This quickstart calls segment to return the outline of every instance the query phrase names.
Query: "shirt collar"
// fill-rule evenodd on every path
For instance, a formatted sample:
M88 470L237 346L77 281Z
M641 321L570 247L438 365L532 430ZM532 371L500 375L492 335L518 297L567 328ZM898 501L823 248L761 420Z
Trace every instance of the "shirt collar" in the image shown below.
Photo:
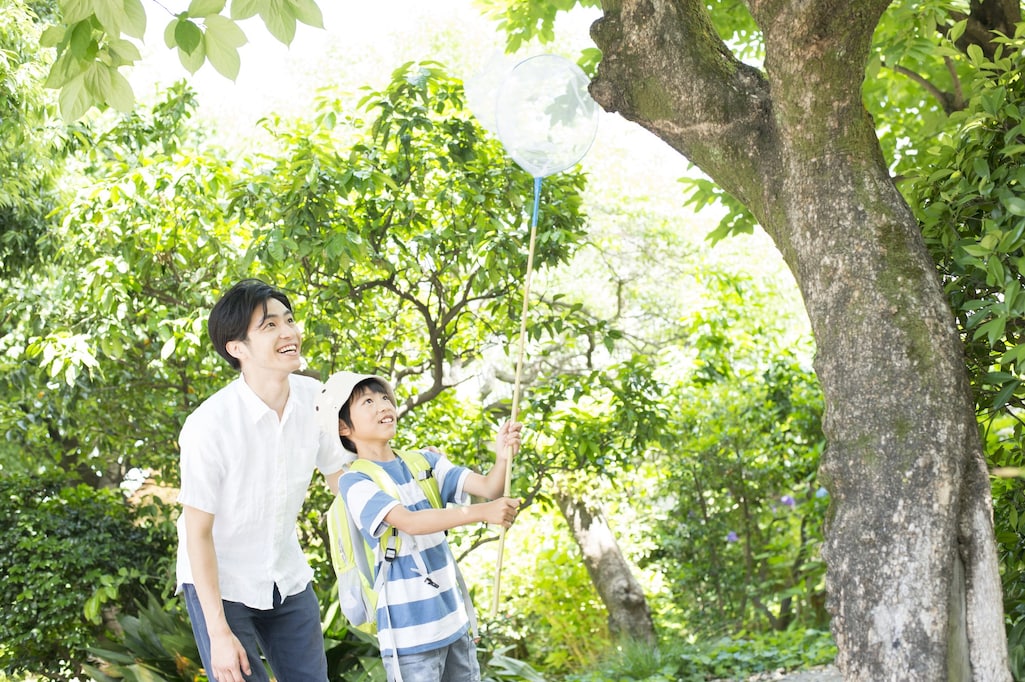
M244 376L240 374L236 381L236 388L245 411L252 422L256 423L270 414L275 414L273 409L268 406L252 389L245 381ZM289 377L290 389L288 398L281 419L282 423L294 409L293 398L295 391L291 389L291 377Z

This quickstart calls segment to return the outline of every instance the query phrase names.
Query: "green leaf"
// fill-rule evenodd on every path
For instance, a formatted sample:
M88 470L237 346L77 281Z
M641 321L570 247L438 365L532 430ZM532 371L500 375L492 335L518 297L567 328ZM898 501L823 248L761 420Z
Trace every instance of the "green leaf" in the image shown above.
M122 32L130 36L142 40L145 35L147 23L147 16L141 0L124 0L124 13L122 25Z
M1015 222L1012 228L1006 231L1001 238L997 248L1002 253L1008 253L1019 250L1020 245L1020 241L1025 230L1025 221L1020 220Z
M110 86L106 98L106 100L113 108L122 113L129 113L134 107L135 103L134 92L128 80L115 68L110 68Z
M111 65L115 67L134 64L137 61L142 59L141 54L135 44L127 40L120 39L108 42L106 49L111 59Z
M81 21L73 26L69 45L70 51L75 58L83 60L91 60L93 56L90 53L90 47L94 45L92 27L90 21Z
M1013 215L1025 217L1025 199L1015 196L1005 198L1004 204L1008 211Z
M184 68L188 71L193 74L201 68L206 59L205 50L205 44L201 42L199 46L190 54L179 48L178 53L179 59Z
M240 66L240 59L236 45L245 44L245 37L232 20L215 15L207 18L207 30L204 37L204 43L207 57L215 69L225 77L234 80L238 77ZM217 22L211 23L211 19L219 19L225 23Z
M993 257L987 260L986 266L987 274L986 281L989 286L996 287L1003 287L1007 274L1002 262L999 258ZM990 344L995 343L995 339L991 339ZM999 333L1002 337L1003 330Z
M950 28L947 34L947 39L954 43L956 43L964 33L967 25L967 18L954 23Z
M991 250L979 245L965 244L961 248L967 255L978 257L985 257L991 254Z
M220 15L212 15L205 18L204 22L206 27L207 47L209 52L211 35L217 43L235 48L241 47L247 43L246 35L238 25L236 21Z
M192 0L187 10L188 15L192 17L206 17L212 15L219 15L224 8L226 4L225 0Z
M284 44L289 45L294 38L296 27L296 21L293 6L285 0L269 0L260 15L271 35Z
M85 85L85 72L79 74L66 83L61 89L58 101L62 118L69 123L79 119L93 106L94 100Z
M966 51L971 62L976 65L981 65L986 61L983 53L981 47L973 43L968 46Z
M1010 365L1019 365L1025 358L1025 344L1022 344L1013 346L1001 356L1000 361L1001 364Z
M61 88L73 78L83 72L88 63L75 57L70 50L66 50L60 56L53 65L44 84L44 87L51 88Z
M39 40L41 47L54 47L61 43L64 39L66 34L67 26L49 26L42 33Z
M996 340L1003 336L1005 329L1006 322L1005 318L997 317L986 322L978 327L973 334L973 339L979 339L985 337L990 345L994 344Z
M195 23L188 19L180 19L174 30L174 40L179 49L191 55L202 44L203 36L201 29Z
M1014 379L1007 383L994 398L991 404L991 408L995 410L1000 409L1005 406L1015 391L1021 384L1020 380Z
M95 99L97 103L102 103L106 101L107 94L110 89L110 72L106 66L98 62L95 62L88 67L84 73L84 78L85 86Z
M270 0L232 0L230 7L230 18L237 20L242 20L253 17L262 12L267 8Z
M165 45L170 49L174 49L177 45L175 39L175 32L181 20L177 18L172 19L165 28L163 36Z
M86 601L83 608L85 619L94 624L98 624L101 622L100 615L100 611L103 601L101 592L97 589Z
M973 161L973 168L976 175L980 178L988 178L990 174L988 163L985 158L976 157Z
M121 35L121 22L124 15L124 3L120 0L93 0L93 5L95 16L106 31L110 34L116 36Z
M70 25L89 18L93 15L93 9L91 0L61 0L60 5L61 13L64 23Z
M294 16L300 22L316 28L324 28L322 13L315 0L291 0L294 10Z

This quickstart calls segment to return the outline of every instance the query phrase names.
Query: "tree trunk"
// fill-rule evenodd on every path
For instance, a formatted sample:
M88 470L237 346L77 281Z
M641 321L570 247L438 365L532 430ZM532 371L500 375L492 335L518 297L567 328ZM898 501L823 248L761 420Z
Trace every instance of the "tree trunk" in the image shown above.
M628 638L654 647L657 642L652 618L643 589L632 573L630 566L620 551L618 544L600 509L573 495L563 491L556 491L555 498L583 555L584 562L593 583L609 614L609 630L614 639Z
M833 633L839 649L837 663L846 681L1010 680L988 479L957 329L914 217L891 181L869 117L861 104L861 89L872 33L889 0L806 0L797 4L754 0L747 3L765 38L765 71L739 63L717 36L701 0L603 0L604 15L591 29L603 58L591 90L598 103L646 127L683 154L750 209L780 249L801 290L817 345L816 368L826 401L824 428L828 443L820 472L833 497L824 550Z

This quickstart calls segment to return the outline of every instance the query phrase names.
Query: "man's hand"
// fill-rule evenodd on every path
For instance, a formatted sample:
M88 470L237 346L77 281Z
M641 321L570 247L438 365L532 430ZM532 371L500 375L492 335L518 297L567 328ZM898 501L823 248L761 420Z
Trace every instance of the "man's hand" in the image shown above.
M230 630L223 634L216 636L211 635L211 664L213 668L211 672L211 678L217 682L244 682L243 675L251 675L251 670L247 654L237 637Z

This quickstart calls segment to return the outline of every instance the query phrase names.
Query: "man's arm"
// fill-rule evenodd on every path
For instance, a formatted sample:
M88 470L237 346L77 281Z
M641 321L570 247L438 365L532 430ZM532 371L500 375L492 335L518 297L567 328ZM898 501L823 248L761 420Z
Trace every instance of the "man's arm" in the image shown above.
M338 494L338 482L344 470L340 470L334 473L324 475L325 481L334 496Z
M243 682L242 673L249 675L251 671L245 650L230 628L225 618L219 586L219 576L213 537L214 515L186 505L183 509L187 539L187 549L195 588L202 610L211 647L211 678L223 682Z

